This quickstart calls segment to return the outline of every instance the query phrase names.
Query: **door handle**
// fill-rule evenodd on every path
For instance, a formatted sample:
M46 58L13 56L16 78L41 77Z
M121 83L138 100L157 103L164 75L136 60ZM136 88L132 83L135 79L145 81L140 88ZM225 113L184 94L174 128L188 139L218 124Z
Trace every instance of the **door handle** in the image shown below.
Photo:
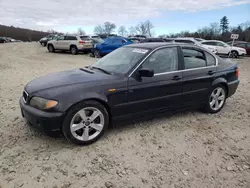
M208 71L208 75L213 75L215 72L216 71L210 70Z
M173 77L172 80L180 80L182 78L177 75Z

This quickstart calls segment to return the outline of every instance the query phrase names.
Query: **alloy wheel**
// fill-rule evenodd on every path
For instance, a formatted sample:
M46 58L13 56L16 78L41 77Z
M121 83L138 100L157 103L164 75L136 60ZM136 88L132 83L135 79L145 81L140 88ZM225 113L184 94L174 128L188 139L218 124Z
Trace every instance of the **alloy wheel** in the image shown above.
M100 58L100 52L97 50L95 50L94 53L94 57L96 58Z
M96 108L92 107L86 107L77 112L73 117L70 124L70 130L72 135L78 140L83 141L87 141L92 140L98 136L102 131L104 127L104 116L101 111Z
M212 110L216 111L220 109L223 105L225 102L226 95L225 94L225 90L223 88L219 87L218 87L214 89L210 96L209 103Z

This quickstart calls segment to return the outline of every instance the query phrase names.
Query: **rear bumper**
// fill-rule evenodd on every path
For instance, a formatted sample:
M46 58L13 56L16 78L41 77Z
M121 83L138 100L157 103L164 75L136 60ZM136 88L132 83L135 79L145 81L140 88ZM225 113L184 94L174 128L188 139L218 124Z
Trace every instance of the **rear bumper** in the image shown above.
M29 122L31 126L36 128L46 133L52 133L50 132L60 131L61 125L63 121L64 115L63 113L59 113L45 112L37 109L25 104L22 98L22 96L19 101L22 116Z
M240 82L241 81L238 80L228 83L228 96L226 97L229 97L233 95L236 91Z

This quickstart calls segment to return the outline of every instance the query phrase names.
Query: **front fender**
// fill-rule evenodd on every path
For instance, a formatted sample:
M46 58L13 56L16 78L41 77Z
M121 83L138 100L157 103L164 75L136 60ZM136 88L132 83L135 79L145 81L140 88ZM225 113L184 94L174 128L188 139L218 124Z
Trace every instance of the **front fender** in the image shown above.
M84 100L92 99L96 99L105 103L108 103L108 100L105 94L102 90L96 91L94 91L90 88L86 88L81 84L77 85L71 85L53 88L46 90L38 92L34 95L43 97L47 99L56 100L58 101L58 104L55 110L56 111L63 112L67 111L70 107Z

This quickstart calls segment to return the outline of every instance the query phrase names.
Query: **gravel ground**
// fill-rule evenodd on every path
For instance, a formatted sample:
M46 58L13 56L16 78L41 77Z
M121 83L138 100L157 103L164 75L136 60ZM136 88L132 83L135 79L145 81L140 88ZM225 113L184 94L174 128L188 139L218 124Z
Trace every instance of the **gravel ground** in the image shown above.
M51 138L37 132L30 128L21 117L18 101L22 93L23 88L28 81L51 72L60 71L78 67L93 63L96 59L83 55L74 56L60 53L51 54L37 43L18 43L0 45L0 100L1 104L0 113L0 188L22 187L27 188L41 187L52 188L77 188L81 187L96 188L181 188L191 187L204 188L223 187L227 188L250 187L250 69L250 57L238 60L241 82L236 94L228 100L226 105L220 113L214 115L202 113L198 111L184 112L173 115L166 115L145 121L137 121L115 126L108 131L102 139L92 145L81 147L69 144L64 138Z

